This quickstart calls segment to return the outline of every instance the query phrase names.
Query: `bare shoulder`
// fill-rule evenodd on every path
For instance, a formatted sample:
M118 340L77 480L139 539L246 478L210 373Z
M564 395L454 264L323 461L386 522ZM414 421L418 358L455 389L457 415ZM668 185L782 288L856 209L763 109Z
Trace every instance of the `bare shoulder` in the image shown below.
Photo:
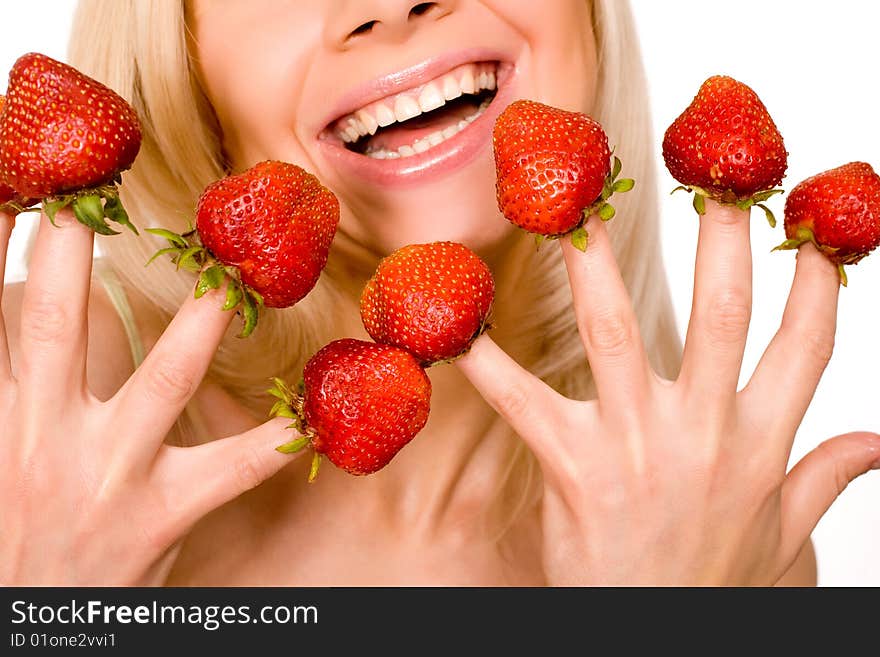
M91 289L89 308L89 339L87 369L88 382L93 393L100 399L107 399L115 393L133 372L134 366L126 331L102 284L93 278ZM18 282L5 285L2 301L3 316L6 324L13 373L16 368L20 328L20 312L24 290L24 282Z

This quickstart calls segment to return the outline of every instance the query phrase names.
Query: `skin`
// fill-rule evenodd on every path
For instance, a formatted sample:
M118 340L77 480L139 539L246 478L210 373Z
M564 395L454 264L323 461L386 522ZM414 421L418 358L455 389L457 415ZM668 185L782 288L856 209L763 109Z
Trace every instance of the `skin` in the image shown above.
M219 310L222 291L186 301L164 333L145 300L131 290L138 324L151 353L136 373L119 355L128 352L125 335L105 296L89 288L93 235L64 213L56 230L42 217L28 281L4 290L0 345L0 421L6 440L0 440L0 504L6 511L0 554L0 584L761 584L810 583L816 575L807 537L844 485L880 460L880 435L858 432L830 439L785 474L794 435L832 351L838 289L837 271L809 245L802 248L784 321L746 388L736 391L751 307L751 261L747 215L710 203L700 223L693 309L680 379L666 382L651 372L604 227L595 217L587 225L593 240L584 254L560 240L575 299L577 322L598 389L598 400L575 403L549 390L485 335L457 365L433 370L432 418L423 433L379 474L358 479L326 466L315 485L305 484L308 459L279 455L272 447L291 438L283 419L260 423L265 409L248 409L202 375L233 317ZM589 110L595 93L596 61L584 2L448 1L415 18L403 0L220 3L200 0L192 8L201 73L224 130L226 153L238 169L267 158L288 159L314 171L339 195L344 209L336 257L352 263L352 281L368 274L378 255L410 242L455 238L476 247L490 262L501 285L516 273L510 246L520 238L495 210L491 158L479 159L439 182L402 191L368 187L340 177L314 144L331 81L341 89L419 60L469 31L510 44L523 73L517 95ZM506 424L519 431L539 460L544 482L543 500L499 542L486 535L484 514L510 447ZM178 449L165 443L186 404L203 419L199 446ZM515 325L515 309L498 302L498 326ZM3 257L13 221L2 215L0 242ZM370 32L351 40L351 31L369 20L378 21ZM353 327L358 285L352 284ZM255 93L278 103L254 103ZM465 199L450 212L449 198Z

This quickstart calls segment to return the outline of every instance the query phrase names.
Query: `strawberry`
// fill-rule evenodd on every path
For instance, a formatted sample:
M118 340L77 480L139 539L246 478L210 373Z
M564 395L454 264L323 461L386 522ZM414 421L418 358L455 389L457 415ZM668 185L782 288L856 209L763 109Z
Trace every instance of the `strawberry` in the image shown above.
M0 181L0 210L8 213L14 216L23 211L28 207L38 202L38 200L23 197L11 187ZM5 102L5 96L0 95L0 121L2 121L2 113ZM0 163L0 171L4 167Z
M774 250L796 249L805 242L811 242L832 262L838 266L842 284L848 284L843 265L855 264L880 245L880 178L870 165L862 162L852 162L809 178L798 184L791 192L785 205L785 228L787 239Z
M70 205L78 220L101 234L115 234L104 219L109 219L136 232L120 202L116 186L121 180L121 172L130 168L140 148L141 132L136 112L115 92L71 67L41 54L31 53L18 58L10 72L6 106L0 116L0 179L23 197L43 200L46 213L52 220L59 209Z
M363 290L360 302L361 317L368 333L376 342L390 344L407 350L425 365L453 359L465 352L476 338L485 331L494 296L495 286L489 267L473 252L462 244L450 241L405 246L383 259Z
M199 298L209 289L218 289L225 279L230 281L224 310L242 306L245 322L240 337L247 337L256 326L259 306L280 308L292 306L312 290L327 261L329 249L339 221L339 204L336 196L313 175L296 165L278 161L264 161L237 175L228 176L209 185L199 198L196 213L196 228L183 235L159 228L146 230L169 240L170 246L158 251L151 260L168 253L177 266L200 273L194 295Z
M271 415L292 418L294 427L303 435L277 448L282 453L292 453L311 445L315 452L309 480L314 480L323 454L338 467L353 475L371 474L384 467L426 424L430 408L431 382L412 354L396 347L352 339L341 339L330 343L317 352L305 365L302 380L296 392L279 379L275 379L275 387L268 392L278 398Z
M588 236L582 224L595 211L604 221L614 217L614 208L606 202L612 193L629 191L635 183L630 179L616 180L621 170L620 160L615 157L613 165L606 135L600 124L585 114L567 111L528 100L519 100L507 107L495 121L493 143L497 179L496 189L499 208L508 220L529 232L536 234L539 245L546 238L556 238L570 234L572 243L582 250L586 247Z
M705 214L705 197L721 203L735 205L746 211L755 204L763 210L771 226L775 226L775 218L763 202L784 190L772 189L781 183L787 168L787 154L782 137L762 101L750 87L730 77L714 76L704 82L692 102L666 131L662 146L664 161L672 176L685 186L675 189L695 192L694 207L700 215Z

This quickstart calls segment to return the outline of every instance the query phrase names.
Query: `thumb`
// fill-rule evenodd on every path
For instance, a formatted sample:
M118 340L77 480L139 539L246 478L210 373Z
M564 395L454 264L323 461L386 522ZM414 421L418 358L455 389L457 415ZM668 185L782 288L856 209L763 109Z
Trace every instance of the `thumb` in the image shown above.
M783 554L794 557L822 517L851 481L871 469L880 469L880 435L867 432L855 432L838 436L825 441L802 458L788 474L782 486L781 506Z

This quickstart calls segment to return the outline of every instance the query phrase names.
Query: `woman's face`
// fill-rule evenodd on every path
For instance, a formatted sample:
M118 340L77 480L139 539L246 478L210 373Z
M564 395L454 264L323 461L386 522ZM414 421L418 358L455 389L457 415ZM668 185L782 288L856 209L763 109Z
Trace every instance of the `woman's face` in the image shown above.
M421 3L407 0L193 0L190 19L201 76L221 124L226 152L236 170L266 159L286 160L312 171L339 196L343 210L339 231L379 256L405 244L445 239L459 241L486 252L502 244L514 228L497 211L491 141L494 119L513 99L528 98L565 108L589 111L594 101L597 63L587 0L445 0Z

